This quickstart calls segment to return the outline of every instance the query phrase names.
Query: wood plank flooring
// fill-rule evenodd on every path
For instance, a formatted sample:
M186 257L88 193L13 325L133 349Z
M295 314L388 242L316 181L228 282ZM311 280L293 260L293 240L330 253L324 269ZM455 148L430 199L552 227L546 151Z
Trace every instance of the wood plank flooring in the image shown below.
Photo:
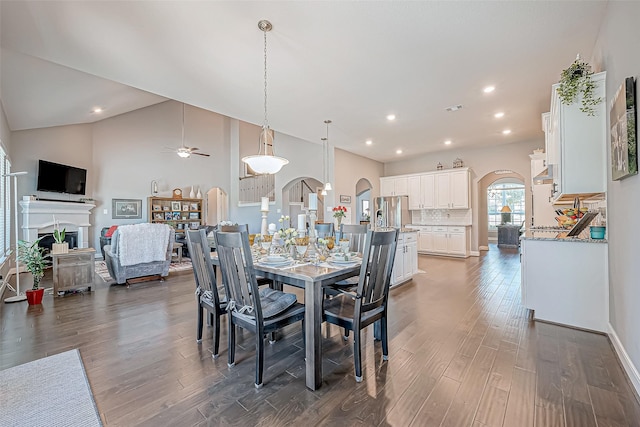
M292 325L275 344L267 346L263 389L254 389L254 338L246 332L239 334L235 368L227 368L227 332L222 335L220 359L211 358L212 329L208 327L202 344L196 344L196 306L192 273L173 274L164 282L148 282L127 287L106 285L97 277L94 292L55 298L49 294L41 307L28 308L26 303L0 305L0 370L77 347L80 351L101 417L107 426L286 426L353 426L416 426L533 427L640 426L640 407L606 336L528 320L527 311L520 304L520 264L518 251L491 246L491 251L467 260L420 256L419 267L427 273L416 275L413 281L391 291L390 320L390 360L382 363L380 343L374 341L371 327L365 332L363 354L364 382L354 382L352 340L343 342L339 328L323 325L323 387L314 393L305 387L302 339L299 325Z

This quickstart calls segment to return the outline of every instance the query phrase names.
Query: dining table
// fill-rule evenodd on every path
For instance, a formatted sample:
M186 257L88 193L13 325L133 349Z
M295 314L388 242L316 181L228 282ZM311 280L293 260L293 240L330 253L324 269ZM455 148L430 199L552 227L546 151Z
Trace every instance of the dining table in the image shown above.
M257 275L273 280L277 284L285 284L303 289L304 293L305 315L305 342L306 386L313 391L319 389L322 383L322 337L321 328L323 320L323 300L324 296L323 287L334 284L345 279L359 275L360 271L360 263L330 264L326 262L304 263L296 262L288 266L272 266L258 261L254 261L254 268ZM215 268L219 267L218 256L214 251L211 256L212 262Z

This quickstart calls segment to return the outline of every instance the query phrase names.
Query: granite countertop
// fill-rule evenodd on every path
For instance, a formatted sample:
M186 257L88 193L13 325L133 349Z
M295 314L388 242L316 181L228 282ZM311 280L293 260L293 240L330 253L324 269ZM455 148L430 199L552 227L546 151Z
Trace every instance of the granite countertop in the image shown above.
M463 223L429 223L427 224L408 224L407 227L414 227L435 226L448 226L467 227L471 227L472 225L473 224Z
M400 231L400 233L417 233L418 231L419 230L406 228L401 228Z
M550 229L546 230L531 230L523 233L520 239L523 240L532 240L553 241L564 242L577 243L575 242L584 243L608 243L607 239L597 239L574 237L563 238L561 237L556 237L559 231Z

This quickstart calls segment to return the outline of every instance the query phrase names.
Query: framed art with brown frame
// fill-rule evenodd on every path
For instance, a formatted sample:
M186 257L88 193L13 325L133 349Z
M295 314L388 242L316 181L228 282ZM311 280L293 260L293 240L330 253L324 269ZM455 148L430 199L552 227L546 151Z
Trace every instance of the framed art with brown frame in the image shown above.
M633 77L627 77L616 93L611 102L610 117L611 159L611 168L612 180L619 180L634 175L638 174L637 143L637 113L635 87L635 81Z
M344 203L349 204L351 203L351 196L347 195L340 195L340 203Z

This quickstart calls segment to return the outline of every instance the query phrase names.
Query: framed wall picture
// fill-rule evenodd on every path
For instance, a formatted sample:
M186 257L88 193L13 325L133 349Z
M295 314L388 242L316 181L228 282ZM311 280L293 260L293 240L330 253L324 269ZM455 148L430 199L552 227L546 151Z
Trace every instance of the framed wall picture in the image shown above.
M351 202L351 196L347 195L340 195L340 203L345 203L350 204Z
M620 87L611 102L610 117L611 159L611 166L612 180L619 180L634 175L638 174L637 143L637 113L635 87L635 82L633 77L627 77Z
M142 219L142 200L138 199L112 199L112 219Z

